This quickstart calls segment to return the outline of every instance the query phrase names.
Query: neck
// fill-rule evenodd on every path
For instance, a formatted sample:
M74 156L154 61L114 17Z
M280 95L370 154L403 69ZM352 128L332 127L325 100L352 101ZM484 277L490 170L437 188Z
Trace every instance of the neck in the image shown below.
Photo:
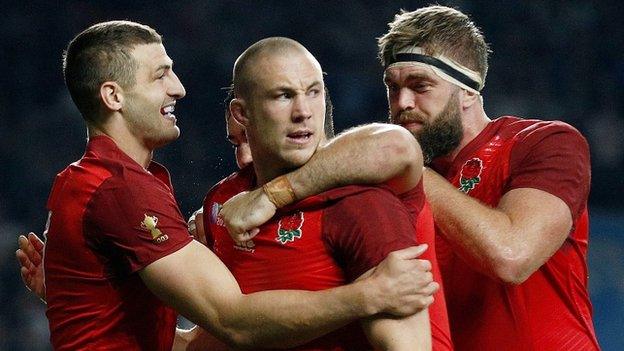
M471 108L464 112L462 116L463 131L463 135L459 145L451 154L443 158L451 162L452 162L465 146L467 145L482 132L491 120L486 114L481 103Z
M287 173L293 169L268 166L268 162L263 162L263 160L258 160L255 158L253 158L254 171L256 175L257 182L257 186L261 186L275 178L279 176Z
M111 116L107 122L100 126L88 125L88 136L89 138L101 135L109 136L115 143L119 149L144 168L147 169L151 161L153 154L153 150L149 148L130 132L126 126L125 121L120 117Z

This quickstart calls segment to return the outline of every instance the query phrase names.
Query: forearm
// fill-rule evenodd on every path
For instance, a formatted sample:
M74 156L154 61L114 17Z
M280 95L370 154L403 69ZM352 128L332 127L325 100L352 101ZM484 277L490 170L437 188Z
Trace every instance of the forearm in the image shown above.
M381 316L374 316L361 321L364 330L369 340L376 350L431 350L431 335L429 318L427 309L408 317L397 319L384 318Z
M377 123L354 128L339 135L326 145L318 149L314 156L303 166L287 175L298 199L304 198L321 192L334 187L350 184L376 184L386 182L398 193L402 193L412 188L419 182L422 171L422 153L419 145L413 136L406 130L397 126Z
M348 285L328 290L312 292L306 291L266 291L243 296L238 306L233 306L232 311L222 313L227 319L224 323L231 327L237 328L245 337L250 345L274 348L285 348L300 345L341 327L356 319L371 315L376 312L369 307L365 300L364 285L360 283ZM252 314L255 318L249 318Z
M229 350L228 346L217 339L202 328L196 326L188 330L177 328L174 340L172 351L200 351L204 350L219 351L225 351Z
M559 204L560 200L539 190L533 189L512 190L501 199L497 208L490 207L460 192L441 176L428 168L424 174L425 192L433 212L436 225L441 229L441 233L453 247L454 251L475 268L492 277L511 283L521 283L536 270L561 246L571 226L571 222L564 205ZM516 194L530 194L525 196Z
M491 272L497 252L513 250L512 243L507 240L506 233L510 224L507 218L454 188L450 183L433 171L427 169L425 173L424 186L427 199L432 209L436 225L441 229L441 233L449 242L454 247L454 251L472 264Z
M278 290L261 292L247 295L242 294L234 278L225 267L206 247L194 241L176 252L151 264L138 273L150 290L190 320L227 344L237 347L273 347L298 345L320 336L353 320L379 312L387 303L381 299L387 290L375 290L371 280L319 292Z

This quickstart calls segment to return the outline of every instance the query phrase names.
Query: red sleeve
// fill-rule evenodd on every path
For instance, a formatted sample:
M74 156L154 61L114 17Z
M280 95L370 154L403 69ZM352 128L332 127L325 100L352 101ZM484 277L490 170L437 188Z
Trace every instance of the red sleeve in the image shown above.
M393 195L390 191L374 187L367 191L361 192L351 196L344 197L336 203L325 209L323 217L323 235L334 256L346 273L347 278L352 281L379 263L392 251L408 247L416 244L414 228L408 211L398 198Z
M590 171L589 148L586 140L577 130L564 122L541 122L521 132L512 150L510 166L510 182L507 190L518 188L536 188L547 192L560 198L569 206L574 220L579 216L585 207L589 192L590 182Z
M146 182L123 180L117 177L111 177L103 183L94 195L87 207L85 215L85 233L90 234L88 241L105 257L111 258L114 265L119 267L123 272L132 273L145 267L151 263L176 251L192 241L185 222L170 191L156 181Z
M420 181L414 188L398 196L409 212L414 218L418 216L424 205L425 201L425 197L422 177Z

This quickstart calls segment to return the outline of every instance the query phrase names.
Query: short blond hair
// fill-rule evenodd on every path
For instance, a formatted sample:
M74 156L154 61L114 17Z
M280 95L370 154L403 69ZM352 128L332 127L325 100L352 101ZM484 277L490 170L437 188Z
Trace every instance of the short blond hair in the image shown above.
M403 10L395 16L394 21L389 23L389 31L378 39L378 55L383 67L391 61L398 50L410 46L422 47L426 55L443 55L455 61L468 68L478 72L484 83L488 69L488 58L490 50L481 31L467 15L456 9L436 5L422 8L411 12Z

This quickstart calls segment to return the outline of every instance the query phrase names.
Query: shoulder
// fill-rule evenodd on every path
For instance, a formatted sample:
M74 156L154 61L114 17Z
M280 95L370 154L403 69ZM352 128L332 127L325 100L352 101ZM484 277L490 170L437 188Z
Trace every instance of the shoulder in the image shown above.
M537 142L552 136L562 137L572 142L587 145L587 141L578 130L566 122L555 120L550 121L534 119L523 119L509 116L500 118L505 120L501 130L514 134L517 141L532 141Z
M409 212L401 200L386 186L349 186L333 190L342 192L341 196L334 196L325 210L325 214L324 218L327 220L339 220L341 225L345 225L350 222L361 225L378 221L382 218L400 218L403 214L409 219Z
M246 167L241 170L234 172L210 188L204 199L204 206L210 205L211 202L218 202L222 203L226 201L231 197L241 192L250 190L255 179L252 165Z
M390 188L384 185L375 186L355 185L343 186L345 187L336 188L319 195L326 197L328 201L334 202L334 206L350 208L348 207L361 207L365 204L370 204L375 207L389 202L395 202L400 203L400 200Z

